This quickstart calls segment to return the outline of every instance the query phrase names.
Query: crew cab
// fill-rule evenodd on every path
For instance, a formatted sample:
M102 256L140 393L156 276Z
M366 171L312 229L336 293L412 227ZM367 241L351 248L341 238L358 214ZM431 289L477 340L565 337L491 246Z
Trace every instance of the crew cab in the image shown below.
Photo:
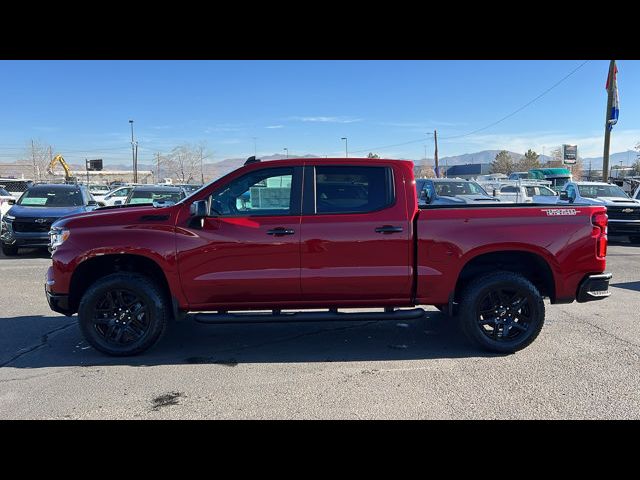
M248 163L175 204L167 207L124 205L60 219L51 228L52 265L48 270L44 289L51 309L66 315L78 314L81 332L92 347L110 355L131 355L145 351L159 340L169 319L181 319L193 311L195 320L204 323L406 319L423 317L425 311L418 305L431 305L457 318L465 334L480 347L497 352L514 352L527 346L539 335L545 319L545 296L553 304L599 300L609 296L608 285L612 274L606 273L607 219L604 206L566 207L506 204L418 206L412 161L349 158L345 159L290 159ZM356 307L377 311L349 313L339 310Z
M607 207L608 223L608 233L612 235L628 235L631 243L640 243L640 200L630 198L619 186L601 182L568 182L560 194L558 204L573 205L603 205Z
M20 198L6 213L2 218L0 225L0 239L2 252L7 256L13 256L18 254L20 248L48 247L50 241L49 232L51 226L55 221L64 216L93 210L97 205L85 185L55 184L36 184L23 193Z

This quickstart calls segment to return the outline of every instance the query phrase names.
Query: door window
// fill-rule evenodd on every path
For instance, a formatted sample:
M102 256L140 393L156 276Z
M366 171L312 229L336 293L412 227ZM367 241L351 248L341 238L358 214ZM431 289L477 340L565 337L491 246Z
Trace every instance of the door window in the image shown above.
M293 167L266 169L253 172L234 180L213 194L211 198L211 214L222 216L248 216L291 215L293 211L291 207L293 171Z
M386 167L332 166L321 166L315 168L315 187L316 213L320 214L339 213L364 213L379 210L391 205L394 199L392 171Z

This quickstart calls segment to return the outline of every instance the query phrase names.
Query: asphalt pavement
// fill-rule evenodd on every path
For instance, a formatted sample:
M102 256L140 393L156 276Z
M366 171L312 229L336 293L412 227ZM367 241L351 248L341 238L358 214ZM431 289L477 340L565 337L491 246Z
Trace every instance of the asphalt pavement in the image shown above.
M49 310L43 288L45 272L51 261L46 252L32 251L14 259L0 255L0 419L469 419L640 419L640 246L632 246L624 240L610 242L607 270L613 273L611 298L586 304L548 305L546 324L536 342L516 354L504 356L480 352L460 334L452 321L432 307L426 307L426 318L404 322L388 321L284 324L202 325L189 320L172 325L162 340L144 355L126 358L108 358L87 345L81 337L76 317L67 318Z

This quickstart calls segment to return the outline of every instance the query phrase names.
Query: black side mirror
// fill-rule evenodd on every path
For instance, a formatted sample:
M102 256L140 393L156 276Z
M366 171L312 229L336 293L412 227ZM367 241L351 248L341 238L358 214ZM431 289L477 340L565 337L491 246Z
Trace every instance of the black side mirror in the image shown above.
M97 206L98 204L98 202L94 200L89 200L87 203L88 206Z
M193 202L190 206L190 214L194 219L198 219L203 218L208 216L208 208L207 201L203 200Z
M567 191L561 191L559 194L559 199L565 201L569 200L569 196Z
M15 205L16 201L17 200L13 198L11 199L10 199L6 202L10 205Z

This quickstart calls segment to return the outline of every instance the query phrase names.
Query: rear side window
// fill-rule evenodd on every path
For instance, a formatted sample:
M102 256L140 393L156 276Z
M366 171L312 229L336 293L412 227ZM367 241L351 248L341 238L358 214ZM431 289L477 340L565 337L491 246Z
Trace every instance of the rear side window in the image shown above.
M393 180L391 168L385 167L332 166L320 166L315 169L316 214L339 213L362 213L376 211L391 205L394 201Z

